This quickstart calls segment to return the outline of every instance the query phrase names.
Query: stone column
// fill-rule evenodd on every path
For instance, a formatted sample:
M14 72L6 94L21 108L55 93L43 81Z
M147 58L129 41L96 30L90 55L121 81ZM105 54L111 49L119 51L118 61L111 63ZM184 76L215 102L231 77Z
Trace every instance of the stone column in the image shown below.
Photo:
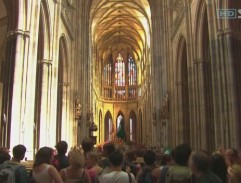
M199 59L197 60L198 78L198 89L199 97L198 95L199 105L199 113L200 125L198 129L199 131L199 144L198 148L203 149L207 149L207 138L208 134L207 123L207 113L206 115L207 107L207 102L205 93L207 92L205 82L205 74L206 60Z
M226 137L226 143L232 146L237 147L237 146L241 147L240 138L239 140L240 134L239 136L240 130L239 131L240 115L240 110L238 107L238 102L240 102L240 100L238 97L238 89L237 85L241 84L236 82L235 76L239 71L240 73L239 68L235 68L235 62L237 62L234 57L233 44L234 42L232 30L228 28L227 28L223 30L224 50L226 50L225 55L225 65L226 79L226 83L223 84L226 89L228 99L227 108L228 116L229 118L225 125L225 129L227 129L228 133Z
M51 76L50 72L52 65L52 61L47 59L41 59L38 64L42 72L41 73L41 89L40 116L40 138L41 140L39 142L40 147L46 146L46 145L50 144L49 140L51 135L53 135L53 134L50 128L49 114L50 110L50 104L49 106L50 98L48 98L52 96L49 95L51 91L49 86L50 84L50 80Z
M194 106L194 110L193 110L195 114L194 115L195 122L192 122L191 125L192 132L191 138L192 136L191 144L193 148L199 148L200 146L200 137L201 139L200 132L200 115L199 108L200 110L199 90L199 78L198 65L198 61L196 60L194 60L193 64L194 80L193 85L194 83L194 90L193 88L194 98L194 102L193 100Z
M69 109L68 105L69 101L68 97L69 83L67 82L63 82L59 84L62 88L62 118L61 123L62 121L61 128L61 139L66 140L68 141L69 139L68 135L70 134L69 132L70 126L70 122L68 118Z
M26 110L25 112L26 98L26 72L27 66L25 60L25 51L27 50L26 45L29 40L29 33L30 32L18 29L16 29L8 32L7 36L8 40L7 45L7 54L6 63L8 63L6 70L4 85L3 96L3 115L6 116L6 123L4 131L5 141L3 145L7 146L11 148L15 145L20 143L24 143L25 139L24 138L25 128L24 130L25 124L25 118Z
M183 118L184 110L189 110L187 109L183 109L183 104L182 89L183 85L182 81L178 81L176 84L177 96L176 100L177 104L176 109L177 114L177 118L175 122L177 124L174 127L174 132L176 132L176 143L175 145L182 143L183 143L184 139L184 123Z

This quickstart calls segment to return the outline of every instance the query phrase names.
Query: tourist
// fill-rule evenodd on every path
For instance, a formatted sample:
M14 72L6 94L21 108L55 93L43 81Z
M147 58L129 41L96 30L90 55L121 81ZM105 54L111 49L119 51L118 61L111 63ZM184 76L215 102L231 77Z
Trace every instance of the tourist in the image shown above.
M123 154L119 151L115 151L111 153L110 152L109 159L111 166L111 172L104 175L103 174L103 179L99 182L102 183L136 183L136 181L134 175L130 173L129 174L121 170L122 167L121 167L123 159Z
M163 158L162 156L161 167L159 168L163 168L165 166L170 166L174 164L172 157L172 155L173 151L169 150L166 150L164 153Z
M10 157L8 149L4 148L0 148L0 165L6 161L9 161L11 159L11 155Z
M139 169L141 165L137 165L133 162L136 161L136 156L134 151L129 151L127 152L126 152L122 165L122 170L128 173L132 173L135 177L136 176Z
M97 177L97 176L101 174L103 170L103 168L101 168L98 164L100 159L99 158L98 154L96 152L92 151L91 151L86 154L85 164L87 169L87 173L88 172L92 182L93 183L96 181Z
M188 167L188 161L191 153L191 149L189 145L185 144L180 144L182 145L178 145L173 151L172 154L172 158L174 162L174 165L168 166L167 166L161 170L160 175L160 183L162 183L174 181L180 181L183 183L190 183L191 179L191 172Z
M77 183L81 182L86 183L91 183L91 180L88 173L84 168L85 159L84 157L84 153L81 147L73 147L68 154L68 158L69 162L70 165L66 168L62 169L60 172L60 174L65 183Z
M35 183L53 183L54 180L54 183L63 183L63 182L58 172L54 166L50 165L50 164L52 160L54 151L52 148L46 147L41 147L36 154L35 161L33 165L32 178L33 179Z
M226 163L228 167L229 182L230 181L232 183L240 183L241 181L241 165L240 158L236 149L232 148L230 148L225 151L225 153Z
M82 146L84 153L85 157L87 153L91 151L93 151L94 145L93 140L90 138L86 138L82 140Z
M144 160L145 166L141 169L136 178L138 183L144 183L142 182L149 183L154 183L158 182L158 181L160 174L160 169L156 167L155 160L156 162L156 154L151 150L147 150L144 155Z
M189 166L194 176L193 178L193 182L198 183L222 183L222 180L216 175L210 171L209 170L210 159L206 153L202 151L196 151L192 153L189 160Z
M61 141L57 143L56 147L57 151L57 155L54 156L52 163L53 166L59 171L64 168L68 167L69 165L68 161L68 157L65 155L67 151L68 147L68 145L66 141Z
M13 157L11 161L5 161L0 167L0 171L4 171L4 169L9 169L9 166L11 170L14 171L14 178L16 183L28 183L29 181L29 179L26 168L22 165L19 163L24 159L26 151L26 147L23 145L18 145L14 147L12 153L13 151ZM10 180L10 178L9 176L7 180ZM9 157L10 156L6 157L9 158ZM13 178L12 176L11 180Z
M211 166L210 170L215 174L221 179L223 183L227 183L227 165L226 165L224 156L219 153L216 153L212 155L211 160Z
M103 145L103 151L102 156L103 154L103 159L101 161L101 165L103 168L107 167L107 169L110 165L109 158L109 154L115 151L115 147L114 144L110 143L107 143Z
M102 182L103 175L105 175L105 174L110 172L111 170L111 165L109 159L109 155L113 152L115 151L115 147L114 144L110 143L107 143L103 145L103 159L101 161L101 166L103 169L102 173L99 176L98 174L97 180L100 182Z

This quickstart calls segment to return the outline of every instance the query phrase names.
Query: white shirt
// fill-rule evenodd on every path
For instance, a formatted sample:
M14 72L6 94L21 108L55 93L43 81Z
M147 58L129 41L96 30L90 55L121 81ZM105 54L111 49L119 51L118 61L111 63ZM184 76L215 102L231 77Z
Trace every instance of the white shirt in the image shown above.
M123 171L113 171L109 173L103 175L101 182L102 183L130 183L129 181L129 177L127 173ZM133 174L131 174L132 183L136 183L136 182L135 178Z

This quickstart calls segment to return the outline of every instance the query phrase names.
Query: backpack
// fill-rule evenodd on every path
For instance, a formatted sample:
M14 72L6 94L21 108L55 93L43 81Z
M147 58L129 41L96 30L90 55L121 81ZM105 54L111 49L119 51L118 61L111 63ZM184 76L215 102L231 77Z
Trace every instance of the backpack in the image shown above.
M153 183L152 169L148 168L143 168L142 171L141 175L139 176L138 183Z
M22 167L22 165L18 164L8 163L10 162L7 162L3 163L0 167L0 182L3 183L15 183L15 173L18 168Z
M165 179L165 183L190 183L192 182L192 178L190 170L186 167L180 166L170 166L167 171Z
M161 170L160 179L160 183L165 183L167 172L168 174L169 166L163 166Z

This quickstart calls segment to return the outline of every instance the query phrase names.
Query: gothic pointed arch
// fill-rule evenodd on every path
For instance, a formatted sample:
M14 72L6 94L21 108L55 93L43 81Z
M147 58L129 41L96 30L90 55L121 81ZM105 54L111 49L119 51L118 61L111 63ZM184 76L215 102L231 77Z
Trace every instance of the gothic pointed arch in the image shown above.
M121 121L124 120L124 124L125 122L125 118L124 114L121 110L117 113L116 120L116 128L117 130L119 126Z
M41 123L47 123L48 119L48 115L47 113L49 105L48 100L49 99L47 95L48 93L48 87L47 77L47 73L51 64L50 57L50 35L49 12L46 0L40 2L40 8L39 24L38 31L39 29L38 35L37 58L36 78L35 99L35 103L34 126L34 149L38 149L41 146L40 141L41 136L46 136L45 132L44 125Z
M104 133L104 139L105 141L109 141L113 140L113 135L114 131L113 130L114 128L112 115L111 115L110 111L107 111L105 115L104 124L104 130L105 128Z
M135 142L137 141L137 118L136 113L132 110L129 114L129 132L130 136L129 137L130 141Z
M178 106L179 110L178 117L180 123L180 127L179 128L181 129L182 133L181 139L186 143L190 143L190 122L189 95L189 85L188 70L188 66L187 47L186 40L184 36L180 36L177 48L177 59L176 57L177 63L177 69L178 69L176 78L177 82L178 90Z
M212 67L211 58L211 43L209 37L209 32L208 15L206 2L204 0L200 0L196 16L196 32L195 30L196 36L195 35L196 43L196 60L198 80L199 86L198 84L199 89L198 90L201 97L199 101L199 106L201 117L200 116L201 122L200 126L204 126L204 132L208 135L202 140L204 141L201 146L205 146L201 148L213 149L215 145L215 138L214 121L213 90L212 78L211 65ZM201 133L200 136L204 136Z
M57 99L57 108L56 127L56 142L60 141L63 137L62 131L64 130L63 127L63 123L67 120L66 117L66 102L67 100L66 89L68 86L68 55L67 44L66 40L65 35L62 35L59 40L59 52L58 71L58 80Z

